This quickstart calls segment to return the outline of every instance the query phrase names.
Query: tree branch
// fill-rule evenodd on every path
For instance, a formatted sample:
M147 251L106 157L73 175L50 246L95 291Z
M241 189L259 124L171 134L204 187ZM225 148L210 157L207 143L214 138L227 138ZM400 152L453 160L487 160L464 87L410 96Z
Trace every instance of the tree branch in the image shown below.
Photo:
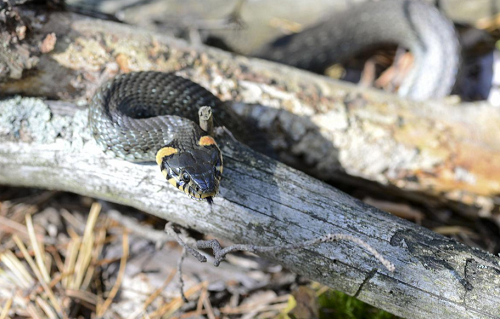
M379 261L361 247L348 241L321 244L304 249L276 252L264 255L296 272L403 317L420 318L497 318L500 299L497 282L500 275L499 258L456 242L371 207L305 174L258 154L228 138L219 139L225 162L224 178L221 185L220 196L215 198L213 205L192 200L166 183L157 166L139 165L105 156L90 136L87 126L87 112L61 102L52 102L48 105L37 99L20 97L0 102L0 184L37 187L69 191L132 206L154 215L194 229L236 242L263 246L286 245L316 239L331 232L359 238L371 246L395 265L397 271L391 272L380 266Z

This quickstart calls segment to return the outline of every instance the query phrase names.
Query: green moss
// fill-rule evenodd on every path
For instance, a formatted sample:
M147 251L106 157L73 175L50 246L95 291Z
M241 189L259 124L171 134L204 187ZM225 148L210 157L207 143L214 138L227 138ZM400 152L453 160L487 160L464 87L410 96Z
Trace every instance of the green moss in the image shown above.
M332 290L329 290L319 296L318 299L320 307L320 319L335 319L339 318L346 319L396 319L397 317L389 313L371 306L359 300L344 293Z

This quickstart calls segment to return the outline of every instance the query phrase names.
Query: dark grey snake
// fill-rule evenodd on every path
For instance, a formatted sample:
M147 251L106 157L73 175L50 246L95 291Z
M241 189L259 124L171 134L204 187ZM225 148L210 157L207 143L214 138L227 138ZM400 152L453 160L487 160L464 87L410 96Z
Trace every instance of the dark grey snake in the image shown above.
M455 82L460 62L460 45L453 24L442 15L437 8L419 0L383 0L381 1L368 1L354 6L346 11L340 12L328 17L328 20L297 34L286 36L260 49L256 56L312 71L322 73L330 65L344 62L348 58L365 49L386 44L400 45L410 50L414 57L413 68L405 78L398 91L399 95L418 100L443 97L449 94Z
M214 139L201 129L198 124L198 109L202 106L210 106L218 118L223 120L229 116L224 104L207 90L193 82L170 73L153 72L149 71L119 75L101 87L94 96L89 111L89 123L92 134L105 153L130 161L137 162L156 161L169 183L196 199L206 199L210 202L213 196L217 194L223 170L221 153Z

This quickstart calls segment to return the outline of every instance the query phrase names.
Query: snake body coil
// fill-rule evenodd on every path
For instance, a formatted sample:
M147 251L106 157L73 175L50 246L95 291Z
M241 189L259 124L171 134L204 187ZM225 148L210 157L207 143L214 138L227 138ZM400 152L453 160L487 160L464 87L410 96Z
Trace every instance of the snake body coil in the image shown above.
M89 111L89 123L93 137L106 153L129 161L138 162L156 161L169 183L196 199L206 199L210 202L212 197L217 194L222 172L222 155L213 138L209 136L198 125L198 109L202 106L210 106L217 116L224 117L221 100L196 83L170 73L152 72L136 72L117 76L98 90L93 99Z
M279 62L322 74L332 64L345 62L349 58L366 49L391 44L400 45L410 50L414 58L412 70L406 77L398 91L399 95L418 100L443 97L449 94L455 82L460 63L460 46L453 24L433 6L419 0L384 0L380 1L370 1L354 5L346 11L336 13L323 22L299 33L285 36L262 48L256 55L262 58Z

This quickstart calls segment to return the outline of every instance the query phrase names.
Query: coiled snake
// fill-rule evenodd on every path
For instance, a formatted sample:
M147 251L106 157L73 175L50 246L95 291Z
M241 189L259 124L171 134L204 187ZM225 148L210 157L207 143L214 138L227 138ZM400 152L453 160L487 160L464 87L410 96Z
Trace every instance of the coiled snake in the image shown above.
M156 161L168 182L195 199L205 199L210 202L218 192L223 170L222 155L214 139L201 129L197 123L198 109L202 106L210 106L220 119L228 116L223 103L216 97L198 84L173 74L148 71L119 75L101 87L94 96L89 111L89 123L92 134L105 153L130 161L137 162Z

